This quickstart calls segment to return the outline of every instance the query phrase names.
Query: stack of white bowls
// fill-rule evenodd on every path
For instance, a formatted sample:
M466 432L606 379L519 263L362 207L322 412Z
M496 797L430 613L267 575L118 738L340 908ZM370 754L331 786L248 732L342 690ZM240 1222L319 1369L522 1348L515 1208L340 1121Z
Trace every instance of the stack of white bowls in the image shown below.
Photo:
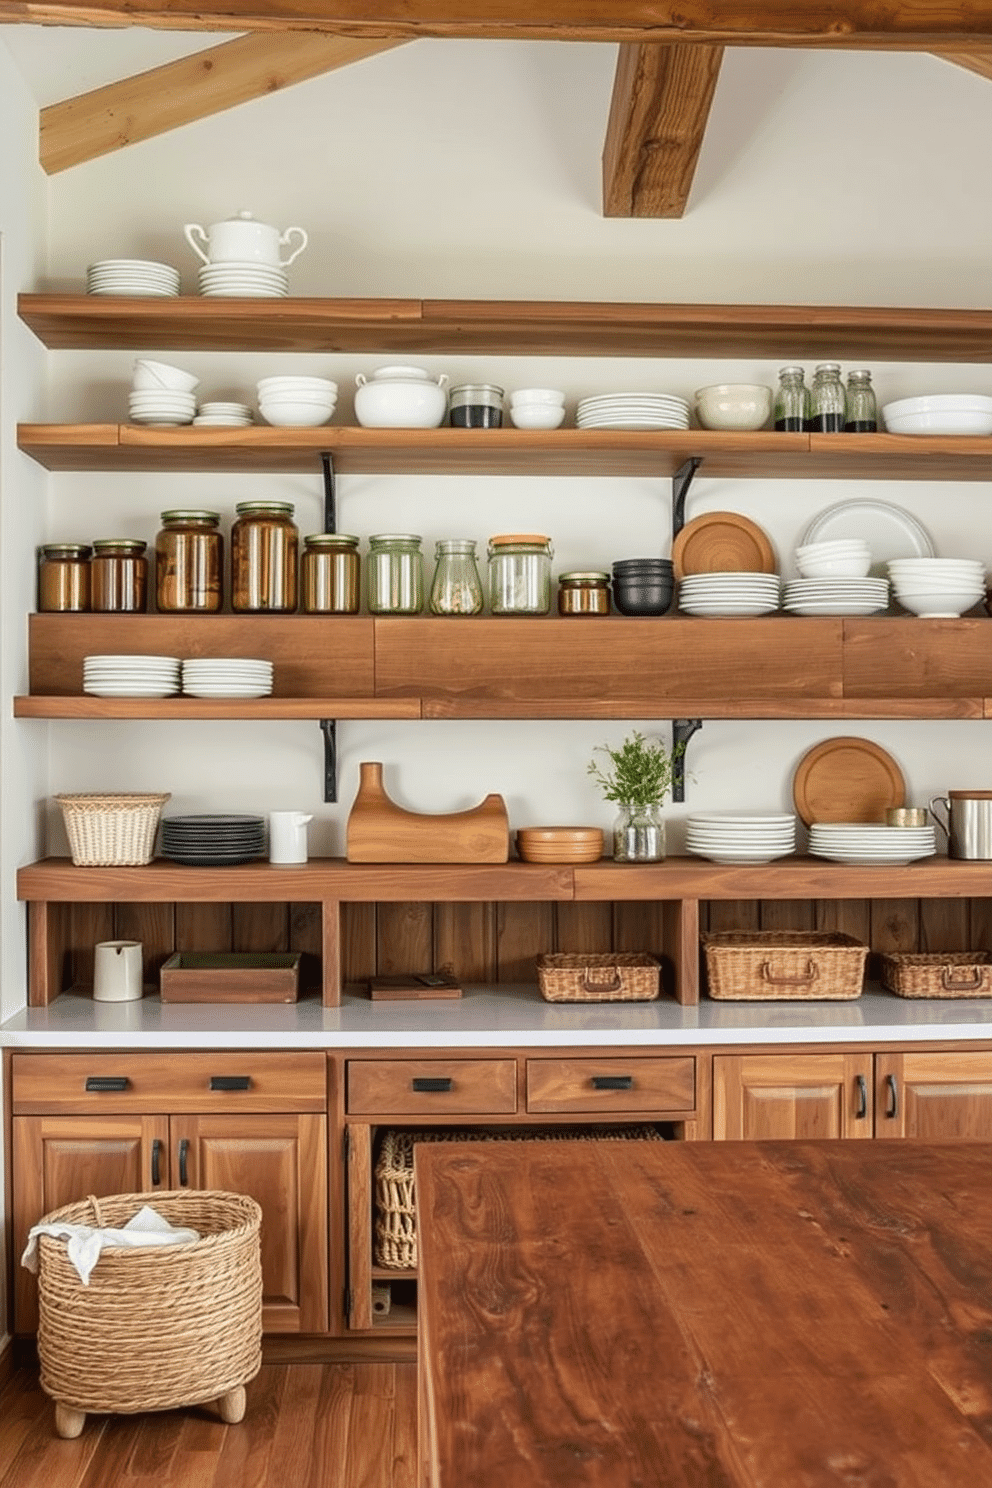
M800 577L785 585L784 608L791 613L806 615L866 615L886 610L889 602L889 585L887 579L868 576L872 559L868 543L862 539L842 539L802 545L795 550L795 561Z
M196 658L184 660L182 664L182 689L186 695L203 698L251 698L271 695L273 683L273 663L264 659L242 658Z
M206 297L284 297L288 295L288 276L283 266L249 261L222 261L208 263L201 266L198 272L200 293Z
M794 815L778 814L747 814L732 812L705 812L693 814L687 821L687 850L691 853L721 864L762 864L794 853L796 845L796 820Z
M315 427L329 422L335 409L338 389L336 382L321 377L284 375L261 379L257 385L260 412L269 424L282 427Z
M171 365L145 359L135 360L132 387L128 397L129 416L133 423L157 425L179 425L192 423L197 410L195 392L200 380L184 370Z
M779 606L781 585L779 575L748 572L714 572L685 576L679 583L678 606L680 611L697 616L757 616L775 612Z
M928 558L890 560L888 566L896 598L903 607L921 618L951 618L960 616L984 599L986 582L984 565L979 560Z
M870 571L872 556L868 543L862 539L837 539L801 545L795 549L795 560L798 573L805 578L865 578Z
M133 297L165 297L178 296L180 291L180 273L171 266L153 261L115 259L95 263L87 267L87 293L95 295L123 295Z
M902 399L883 406L882 413L886 430L893 433L916 435L963 435L980 436L992 434L992 397L975 394L941 394Z
M554 389L530 388L512 392L510 399L510 417L515 427L526 429L555 429L561 425L565 416L565 393Z

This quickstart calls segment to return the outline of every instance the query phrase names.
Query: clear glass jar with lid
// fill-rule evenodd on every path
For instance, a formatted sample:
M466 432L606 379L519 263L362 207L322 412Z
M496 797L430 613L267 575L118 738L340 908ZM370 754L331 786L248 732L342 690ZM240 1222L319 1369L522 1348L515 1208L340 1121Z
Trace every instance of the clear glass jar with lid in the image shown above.
M551 604L551 561L553 557L553 547L550 537L538 534L503 534L490 537L488 550L489 566L490 606L493 615L525 615L548 614Z
M90 568L91 590L91 609L95 612L117 612L142 613L146 610L148 562L145 555L147 544L140 539L94 539Z
M290 503L275 501L251 501L236 504L236 519L231 531L232 609L238 612L293 613L297 607L298 565L298 530L293 520L294 506Z
M330 613L347 614L356 613L360 606L360 561L357 536L337 533L317 533L304 537L304 549L301 559L301 608L306 613Z
M379 534L370 536L370 548L366 563L368 610L374 614L414 614L422 612L424 601L423 562L420 536L415 534Z
M436 565L430 592L429 607L432 614L445 616L474 615L483 609L482 587L477 565L475 541L470 539L442 539L435 544Z
M38 611L43 612L89 612L91 599L91 576L90 563L92 550L90 545L77 543L44 544L39 551L38 574Z
M803 432L809 430L811 409L809 390L805 383L803 366L790 365L782 368L779 373L779 386L776 392L774 406L774 428L780 432Z
M558 612L563 615L608 615L611 609L610 588L610 575L605 571L570 571L561 573L558 578Z
M219 528L220 517L217 512L200 509L178 509L161 512L162 526L155 543L157 609L164 613L214 613L221 610L223 603L223 538Z
M846 395L845 432L853 433L872 432L877 431L877 405L875 392L871 384L871 372L865 369L852 370L848 373Z
M811 431L821 433L840 432L844 430L846 418L846 400L845 391L840 379L840 364L828 363L818 365L815 370L811 395Z

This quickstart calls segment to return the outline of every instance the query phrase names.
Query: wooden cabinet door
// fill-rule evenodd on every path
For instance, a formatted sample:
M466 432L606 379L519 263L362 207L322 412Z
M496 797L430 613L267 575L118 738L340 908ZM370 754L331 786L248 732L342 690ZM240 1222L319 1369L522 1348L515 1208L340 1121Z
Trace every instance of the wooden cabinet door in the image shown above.
M870 1138L872 1134L872 1054L821 1053L806 1055L787 1053L767 1055L715 1056L713 1060L713 1139L752 1140L841 1138Z
M173 1116L170 1126L174 1183L198 1188L240 1192L255 1198L262 1210L263 1327L267 1333L327 1332L329 1275L326 1116L313 1114L275 1115Z
M992 1053L961 1050L937 1053L927 1052L880 1053L876 1057L875 1133L879 1138L904 1137L932 1140L992 1140Z
M37 1294L35 1277L19 1264L30 1228L48 1212L91 1195L152 1191L169 1186L168 1119L158 1115L102 1115L98 1116L17 1116L12 1121L13 1142L12 1161L13 1183L12 1207L15 1255L14 1314L16 1331L32 1331L37 1325Z

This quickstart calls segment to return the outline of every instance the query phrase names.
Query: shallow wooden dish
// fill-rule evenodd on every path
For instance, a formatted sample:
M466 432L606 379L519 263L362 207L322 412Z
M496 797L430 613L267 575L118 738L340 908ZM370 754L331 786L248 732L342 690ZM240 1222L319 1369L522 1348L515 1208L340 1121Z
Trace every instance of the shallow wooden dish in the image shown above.
M516 835L517 850L521 860L538 863L579 863L596 861L602 856L604 839L602 830L598 828L547 827L519 829Z

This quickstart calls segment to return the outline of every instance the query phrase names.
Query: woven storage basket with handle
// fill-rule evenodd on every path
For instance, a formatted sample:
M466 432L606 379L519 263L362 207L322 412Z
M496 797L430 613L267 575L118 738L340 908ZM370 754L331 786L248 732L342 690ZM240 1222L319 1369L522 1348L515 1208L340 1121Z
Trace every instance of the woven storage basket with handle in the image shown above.
M881 958L882 983L887 989L899 996L907 998L975 998L992 997L992 952L973 952L905 953L886 953Z
M171 798L169 793L133 793L129 794L60 794L55 797L61 808L73 862L77 866L109 866L144 865L151 861L162 805Z
M42 1222L121 1228L147 1203L172 1226L193 1228L202 1236L195 1244L104 1248L85 1287L68 1257L66 1241L43 1235L39 1237L39 1349L42 1388L69 1412L126 1413L168 1409L220 1399L239 1390L261 1367L262 1282L259 1238L261 1211L255 1200L237 1193L184 1190L90 1198L54 1210Z
M660 987L660 962L653 956L641 953L616 953L594 954L553 953L537 956L536 963L539 989L544 1000L582 1002L651 1000L658 998Z
M732 1000L842 1000L858 998L862 991L868 946L841 932L734 931L703 933L701 940L705 953L710 998Z

